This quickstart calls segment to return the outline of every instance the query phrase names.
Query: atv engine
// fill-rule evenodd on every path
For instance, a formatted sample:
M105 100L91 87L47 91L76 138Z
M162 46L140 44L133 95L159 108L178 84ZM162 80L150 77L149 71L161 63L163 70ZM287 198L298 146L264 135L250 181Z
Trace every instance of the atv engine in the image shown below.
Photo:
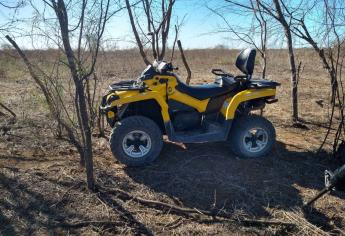
M201 122L201 117L199 113L195 111L176 111L178 112L174 112L174 117L172 122L174 127L176 131L184 131L192 129L197 127L200 126Z

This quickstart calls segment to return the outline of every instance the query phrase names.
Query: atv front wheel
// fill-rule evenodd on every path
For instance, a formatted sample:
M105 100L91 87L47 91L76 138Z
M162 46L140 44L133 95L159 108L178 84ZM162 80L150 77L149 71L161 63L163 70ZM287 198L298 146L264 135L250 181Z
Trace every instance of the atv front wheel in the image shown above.
M239 117L235 120L230 133L230 142L233 152L237 155L241 157L250 158L254 158L261 157L271 151L272 147L275 142L275 130L271 122L263 117L255 115L250 115L246 116Z
M122 163L128 166L142 166L150 163L156 159L160 153L163 145L162 136L161 130L155 122L150 119L143 116L132 116L124 119L116 123L111 135L110 140L110 144L111 150L114 156Z

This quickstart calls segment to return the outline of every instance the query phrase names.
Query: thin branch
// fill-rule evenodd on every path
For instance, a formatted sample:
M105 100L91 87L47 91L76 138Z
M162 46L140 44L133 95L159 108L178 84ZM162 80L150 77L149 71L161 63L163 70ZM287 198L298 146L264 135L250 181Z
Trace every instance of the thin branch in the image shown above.
M181 42L179 39L177 42L178 47L180 51L182 60L185 67L187 71L187 73L186 84L189 85L191 77L191 70L189 66L185 56L184 53Z
M125 0L126 6L130 20L131 25L133 33L135 37L140 53L146 65L150 65L151 64L147 58L147 56L145 52L144 51L142 43L137 30L134 19L130 3L129 4L129 0Z
M16 114L9 108L2 103L0 101L0 106L10 113L14 118L16 118Z

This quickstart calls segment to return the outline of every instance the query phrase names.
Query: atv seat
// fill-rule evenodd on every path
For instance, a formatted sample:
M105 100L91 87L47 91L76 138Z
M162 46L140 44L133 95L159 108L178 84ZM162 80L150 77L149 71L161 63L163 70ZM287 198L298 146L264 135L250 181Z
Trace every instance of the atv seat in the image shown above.
M231 92L237 88L238 84L236 81L230 78L222 78L223 80L223 85L217 84L216 83L212 84L207 84L190 86L184 83L178 79L178 81L177 79L178 84L175 89L179 91L179 92L184 93L199 100L203 100L206 99L223 95Z

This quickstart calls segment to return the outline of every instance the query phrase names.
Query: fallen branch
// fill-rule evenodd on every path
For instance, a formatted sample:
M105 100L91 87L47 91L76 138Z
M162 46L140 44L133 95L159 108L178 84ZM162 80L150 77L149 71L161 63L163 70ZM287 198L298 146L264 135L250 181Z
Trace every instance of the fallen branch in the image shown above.
M14 118L16 118L16 114L10 109L2 103L0 101L0 106L10 113Z
M82 182L78 182L80 183L77 183L72 186L66 190L60 199L60 200L50 206L50 208L53 207L55 207L65 200L65 198L69 192L73 189L78 188L82 185Z
M206 224L223 223L230 223L228 222L243 224L241 225L251 227L255 226L260 227L266 226L266 227L271 225L272 226L277 226L292 227L290 228L296 227L296 224L287 222L279 221L267 220L247 219L248 218L230 219L227 218L223 219L219 219L205 220L201 220L198 222Z
M114 194L122 200L127 201L132 200L146 206L153 207L163 210L169 211L171 213L175 213L190 216L190 214L206 215L214 218L219 217L226 218L220 221L226 222L241 223L248 226L262 226L273 225L280 226L295 227L295 224L286 222L278 221L267 220L245 219L246 218L238 219L233 219L231 214L226 213L218 211L210 211L181 207L174 205L158 201L145 199L138 197L132 195L120 189L112 189L102 188L107 193Z
M294 223L297 227L298 225L300 229L301 227L307 234L305 235L311 235L324 236L329 235L328 233L324 231L320 228L312 224L304 218L300 216L297 212L285 212L284 214L289 221Z
M120 227L124 225L124 222L116 221L83 221L81 222L63 222L53 225L49 226L55 228L61 227L62 228L80 228L90 226L88 225L101 226L107 225L110 226L118 226Z

